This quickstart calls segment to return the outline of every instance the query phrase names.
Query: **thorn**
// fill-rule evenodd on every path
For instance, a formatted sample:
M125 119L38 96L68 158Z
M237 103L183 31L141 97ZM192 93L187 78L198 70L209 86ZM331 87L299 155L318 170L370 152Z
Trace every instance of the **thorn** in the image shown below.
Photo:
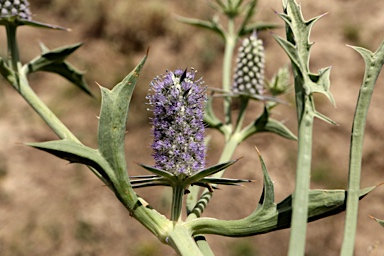
M147 49L146 54L148 57L150 49L150 44Z
M185 80L187 73L187 67L181 76L180 79L180 84Z
M258 149L256 145L255 148L255 149L259 157L261 157L260 151Z

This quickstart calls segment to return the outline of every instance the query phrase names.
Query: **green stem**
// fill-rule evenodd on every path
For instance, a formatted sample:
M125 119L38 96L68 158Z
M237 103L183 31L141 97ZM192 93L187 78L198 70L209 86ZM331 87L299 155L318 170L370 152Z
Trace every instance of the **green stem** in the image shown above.
M243 122L245 117L245 115L249 100L249 98L240 96L240 109L236 124L235 130L234 134L239 133L241 131Z
M222 87L225 92L229 92L231 88L232 61L233 59L234 49L236 45L237 37L235 33L235 26L233 18L229 18L228 23L228 29L227 33L225 37L225 48L223 64L223 71L222 75L223 83ZM224 97L224 108L225 120L225 124L231 124L231 97Z
M17 73L19 69L20 61L18 47L16 35L17 26L13 24L7 23L6 26L7 39L8 51L8 57L9 65L13 70L16 74Z
M214 254L212 250L206 240L204 236L202 235L198 235L194 236L194 239L201 252L202 252L204 256L214 256Z
M175 249L178 254L178 255L187 256L203 256L202 252L200 250L195 241L192 237L191 233L186 227L179 224L175 224L173 229L170 233L166 241L171 247Z
M361 54L365 61L365 75L360 90L355 112L351 136L351 141L349 165L349 182L345 223L343 243L340 256L349 256L353 255L355 241L357 221L360 184L363 143L364 133L367 116L374 87L384 61L384 43L383 41L377 51L373 53L363 48L357 47L352 47Z
M59 138L64 139L69 139L78 142L80 142L71 132L60 120L42 101L35 93L30 86L23 70L19 74L19 88L15 88L19 93L26 101L40 116L47 124L58 136Z
M79 141L68 129L52 112L41 100L35 93L31 88L28 81L26 77L26 67L22 68L20 60L16 35L17 26L13 24L7 24L6 26L8 49L9 66L12 67L16 77L16 83L9 81L11 84L27 102L42 118L55 133L62 139L66 138L74 141L79 142Z
M304 96L304 109L302 113L303 117L299 118L298 153L294 196L293 201L293 209L291 221L291 231L289 249L289 255L291 256L304 255L308 214L308 201L310 185L311 156L312 154L312 135L314 114L311 110L311 102L310 100L311 96Z
M236 43L238 36L235 31L235 23L233 18L229 17L228 20L228 30L225 36L225 48L223 64L222 80L223 78L222 87L223 91L228 92L231 90L231 85L232 63L234 51ZM226 134L226 138L227 142L220 158L219 163L230 160L230 156L231 157L238 144L237 140L232 136L227 136L232 133L231 116L231 97L224 97L224 103L225 125L229 130ZM187 213L191 212L197 205L198 193L200 189L196 186L190 188L190 194L188 195L187 206ZM209 203L203 198L211 197L209 190L204 190L201 197L199 202L204 202ZM244 116L245 111L241 111L238 118L237 122L237 126L241 126ZM219 172L219 177L223 176L223 172ZM191 218L195 218L194 214Z
M177 222L181 220L182 207L183 197L185 192L185 188L176 184L176 185L172 187L172 196L171 215L171 220Z

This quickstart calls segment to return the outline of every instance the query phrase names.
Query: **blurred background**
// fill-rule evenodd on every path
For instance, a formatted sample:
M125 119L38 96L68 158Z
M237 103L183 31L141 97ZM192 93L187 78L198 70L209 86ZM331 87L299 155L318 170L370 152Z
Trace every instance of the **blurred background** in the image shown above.
M170 69L194 67L210 87L219 87L221 83L221 71L224 46L217 35L176 22L175 15L208 19L213 13L208 1L117 0L113 1L91 0L30 0L34 20L71 28L72 32L65 32L23 27L18 30L21 58L24 63L40 54L39 41L51 48L81 42L85 44L69 58L70 62L86 72L86 78L96 98L91 98L60 77L46 73L37 73L30 76L31 85L42 99L85 145L96 147L97 117L99 113L100 95L96 82L110 89L134 68L150 44L150 54L142 72L131 103L126 140L127 164L131 175L147 173L134 162L152 164L150 123L145 98L150 80ZM27 147L23 143L58 139L11 87L1 80L0 99L0 255L77 255L125 255L134 256L175 255L172 250L158 241L153 235L132 218L111 192L86 167L68 163L45 153ZM334 189L347 189L349 142L355 104L364 71L363 59L345 44L363 46L374 52L384 38L384 2L351 0L339 1L301 1L305 19L330 12L314 26L311 40L316 42L312 49L311 71L315 72L322 67L332 66L331 89L337 104L336 109L322 96L316 97L317 109L340 124L336 127L317 120L315 124L311 188ZM263 134L252 137L238 148L233 158L243 157L237 164L229 169L225 176L258 180L241 188L223 188L217 191L203 216L225 219L237 219L247 216L256 206L261 193L262 179L260 166L253 148L257 146L263 156L275 185L276 201L280 201L293 192L297 143L269 134ZM384 79L380 76L372 99L366 130L361 187L367 187L384 182L384 145L383 126ZM247 238L226 238L215 236L206 236L216 255L230 256L243 255L286 255L289 241L289 229ZM384 229L370 219L369 215L384 219L383 188L379 188L361 202L355 255L384 255ZM338 255L343 235L344 213L308 224L306 252L307 256ZM266 76L270 79L278 69L289 61L268 31L259 33L266 50ZM136 191L154 207L168 217L170 212L169 189L149 188ZM281 0L259 0L255 20L283 24L274 11L281 12ZM296 115L294 106L281 106L273 110L273 118L283 121L296 134ZM221 135L207 130L212 137L207 159L208 164L216 164L223 144ZM246 123L259 115L262 107L260 103L252 103ZM0 56L6 56L6 44L5 29L1 27ZM215 106L216 113L221 113L223 104L218 100ZM293 91L284 100L294 104ZM277 29L272 32L283 36L285 29Z

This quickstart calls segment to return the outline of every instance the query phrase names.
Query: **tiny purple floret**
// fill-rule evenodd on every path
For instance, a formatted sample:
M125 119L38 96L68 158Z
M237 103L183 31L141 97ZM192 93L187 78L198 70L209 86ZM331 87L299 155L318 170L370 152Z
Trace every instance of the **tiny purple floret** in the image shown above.
M155 167L161 169L179 176L189 176L204 168L205 164L204 125L203 120L204 110L204 106L207 99L206 92L206 88L202 79L194 80L196 71L192 69L190 72L183 71L179 69L173 72L168 71L161 77L156 77L150 84L150 89L147 98L153 112L152 124L152 128L154 139L152 146L153 154L155 162Z

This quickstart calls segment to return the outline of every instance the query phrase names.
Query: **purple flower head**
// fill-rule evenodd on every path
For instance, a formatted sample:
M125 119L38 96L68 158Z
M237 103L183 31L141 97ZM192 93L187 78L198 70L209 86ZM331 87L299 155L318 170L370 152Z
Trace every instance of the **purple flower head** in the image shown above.
M205 83L200 79L194 80L196 71L193 69L189 72L178 69L174 72L168 71L161 77L156 77L150 84L150 93L147 98L152 108L153 116L152 120L154 141L152 145L154 159L156 163L155 167L177 175L182 175L189 176L204 168L205 164L204 127L203 121L204 109L204 105L207 99Z

